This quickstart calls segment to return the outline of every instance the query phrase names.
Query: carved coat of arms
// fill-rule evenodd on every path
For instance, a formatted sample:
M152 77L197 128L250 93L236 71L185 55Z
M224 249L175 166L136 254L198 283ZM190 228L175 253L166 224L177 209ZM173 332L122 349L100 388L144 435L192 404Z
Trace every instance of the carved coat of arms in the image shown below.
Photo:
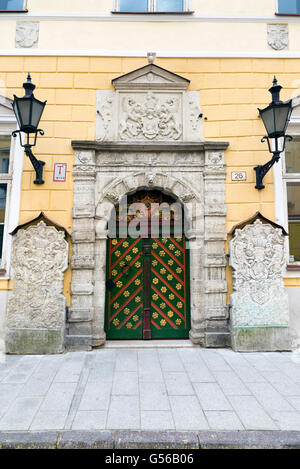
M280 228L276 228L257 219L255 222L235 231L234 237L231 243L231 265L234 270L234 292L231 298L232 304L231 319L234 326L248 326L287 325L289 320L289 312L287 292L285 290L282 276L285 263L284 236Z
M277 50L283 50L288 48L289 39L288 36L288 26L286 25L268 25L268 44L272 49Z
M135 140L139 139L154 140L176 140L180 138L182 134L182 125L179 121L179 99L174 97L169 97L162 101L154 93L148 92L144 101L139 102L131 97L123 97L122 102L122 113L120 123L120 138L123 140Z
M16 35L16 48L27 48L36 47L37 45L39 34L39 22L32 22L27 21L23 22L17 22Z

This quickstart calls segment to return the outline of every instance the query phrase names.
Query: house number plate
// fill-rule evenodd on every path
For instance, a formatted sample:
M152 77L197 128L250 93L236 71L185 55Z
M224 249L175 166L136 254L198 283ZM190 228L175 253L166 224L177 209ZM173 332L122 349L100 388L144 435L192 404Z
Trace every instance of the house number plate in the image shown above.
M232 172L232 181L245 181L247 180L247 176L246 172L242 171L238 172Z

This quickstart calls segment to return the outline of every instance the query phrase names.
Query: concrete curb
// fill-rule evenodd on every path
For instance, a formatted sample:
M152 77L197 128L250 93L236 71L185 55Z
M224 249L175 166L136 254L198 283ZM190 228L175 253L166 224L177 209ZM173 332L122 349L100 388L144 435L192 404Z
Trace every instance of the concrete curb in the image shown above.
M300 449L300 432L284 431L233 431L229 432L223 431L180 432L168 431L143 431L118 430L114 431L73 431L23 432L0 432L0 449L112 449L116 450L129 449L166 449L170 450L177 449L190 450L213 449Z

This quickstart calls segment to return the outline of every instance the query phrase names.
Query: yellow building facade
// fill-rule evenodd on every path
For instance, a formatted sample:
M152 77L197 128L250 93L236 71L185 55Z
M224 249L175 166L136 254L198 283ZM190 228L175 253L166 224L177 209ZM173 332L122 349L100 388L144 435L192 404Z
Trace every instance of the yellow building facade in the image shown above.
M186 92L199 92L204 141L229 144L224 150L226 168L225 195L227 237L224 241L224 253L228 255L232 229L259 212L266 219L292 233L290 240L285 239L285 263L282 276L289 299L290 330L293 348L300 345L299 301L300 297L299 217L300 177L299 159L300 111L297 107L300 93L300 17L294 14L294 10L285 11L283 4L274 0L245 2L213 0L209 2L198 0L179 2L145 2L147 11L127 11L131 1L95 0L58 1L28 0L27 5L9 7L9 2L2 2L4 11L0 12L0 146L7 149L7 137L16 125L9 107L14 95L23 96L22 85L29 71L36 87L35 96L42 101L48 100L40 124L46 135L38 137L34 153L37 158L45 162L42 186L34 184L35 174L31 164L14 139L10 144L11 170L0 175L2 187L6 187L3 218L3 250L0 283L1 319L3 342L5 338L7 306L14 289L14 276L11 264L12 238L9 234L18 226L30 224L42 212L54 225L65 228L69 247L69 262L64 274L63 294L66 298L66 306L72 309L72 277L71 258L74 245L71 235L74 229L74 168L76 148L74 141L97 141L96 123L98 106L97 95L98 90L115 92L114 80L148 66L147 53L153 51L157 54L153 65L189 81ZM269 90L275 74L282 88L281 100L293 99L293 111L288 131L295 138L281 159L264 178L264 190L255 189L255 166L265 164L271 157L266 144L260 141L266 132L257 110L270 104ZM226 305L230 305L233 288L232 268L229 261L226 267ZM54 165L66 163L66 181L54 181ZM222 342L208 342L206 346L230 345L230 325ZM100 341L76 343L73 348L103 345L103 336ZM195 342L204 346L206 341L198 338ZM84 335L83 328L77 335Z

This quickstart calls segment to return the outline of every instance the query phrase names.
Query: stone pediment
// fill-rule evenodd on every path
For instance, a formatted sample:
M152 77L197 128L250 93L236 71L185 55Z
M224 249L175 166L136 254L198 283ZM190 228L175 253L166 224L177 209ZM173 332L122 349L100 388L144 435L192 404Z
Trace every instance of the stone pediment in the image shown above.
M15 116L13 111L12 104L14 102L10 99L0 95L0 113L1 129L1 133L4 134L8 135L12 133L17 127L17 124Z
M121 76L113 80L112 83L116 90L162 90L166 89L171 90L186 90L190 82L189 80L154 64L150 64L148 65Z
M97 95L97 108L96 141L162 142L203 141L203 131L202 114L198 91L187 91L190 80L151 63L143 67L132 71L113 80L112 81L115 90L98 90Z
M12 107L12 103L14 102L10 99L0 95L0 117L3 117L14 118L14 113Z

